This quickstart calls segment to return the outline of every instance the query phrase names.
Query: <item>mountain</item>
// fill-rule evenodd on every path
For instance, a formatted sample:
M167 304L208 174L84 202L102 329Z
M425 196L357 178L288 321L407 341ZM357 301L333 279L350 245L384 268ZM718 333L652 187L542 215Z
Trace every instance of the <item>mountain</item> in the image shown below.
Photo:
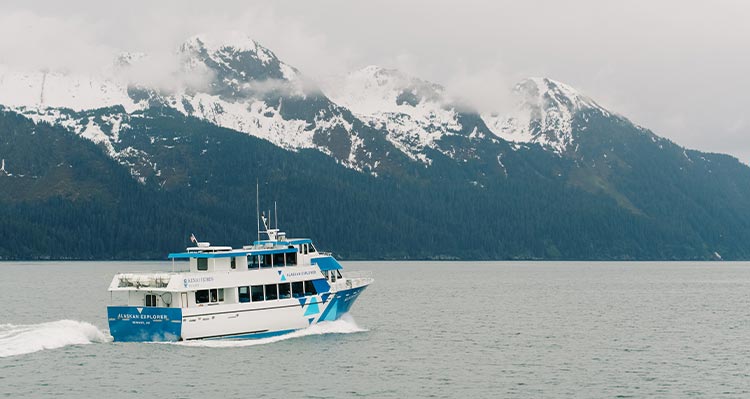
M750 256L750 201L750 169L730 156L687 150L605 108L568 85L546 78L529 78L516 85L517 106L484 115L455 103L440 85L375 65L351 73L332 87L322 88L266 48L242 34L219 39L200 34L185 41L173 55L177 66L166 84L133 79L156 64L153 54L125 53L98 76L52 71L31 72L0 69L0 158L5 159L0 175L1 234L14 239L0 243L0 258L152 258L185 245L190 232L215 242L242 245L255 238L254 182L261 181L263 202L278 200L282 223L292 235L308 235L343 258L528 259L744 259Z
M445 90L442 86L406 75L396 70L390 70L375 66L370 66L350 74L339 87L332 88L334 101L348 108L359 118L375 129L384 131L388 140L411 159L429 165L433 160L433 154L437 152L452 159L472 157L471 150L481 147L483 141L491 141L497 144L499 140L492 140L493 135L484 124L477 114L463 112L446 97Z
M620 118L566 84L546 78L527 78L515 86L514 93L518 100L516 108L510 112L502 114L497 112L481 116L498 136L510 141L538 144L559 154L574 150L575 134L587 130L588 115L593 115L616 119Z

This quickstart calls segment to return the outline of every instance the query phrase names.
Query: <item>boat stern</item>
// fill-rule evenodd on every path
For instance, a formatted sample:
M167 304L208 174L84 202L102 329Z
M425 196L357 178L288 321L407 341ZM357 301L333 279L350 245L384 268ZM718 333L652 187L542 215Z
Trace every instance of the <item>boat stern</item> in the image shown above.
M115 306L108 306L107 310L110 333L116 342L144 342L177 341L181 340L182 312L181 308Z

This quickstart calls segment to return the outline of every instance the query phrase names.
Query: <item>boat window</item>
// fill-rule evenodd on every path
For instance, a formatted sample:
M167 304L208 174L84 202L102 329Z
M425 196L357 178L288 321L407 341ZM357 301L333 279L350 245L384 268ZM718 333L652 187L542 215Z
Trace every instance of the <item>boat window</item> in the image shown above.
M315 248L311 242L309 245L309 251L310 253L314 253L317 252Z
M195 292L195 302L198 304L206 303L209 302L209 291L207 290L199 290Z
M264 293L263 286L261 285L254 285L256 286L251 286L251 297L253 302L262 301L264 300Z
M331 271L330 276L330 281L332 282L336 282L336 277L337 277L335 273L336 272Z
M305 281L304 283L305 295L308 296L316 295L318 293L317 292L312 282L313 281Z
M272 256L271 254L268 254L264 255L260 255L261 260L260 267L271 267L272 265Z
M336 270L337 277L340 279L343 278L340 272L340 270Z
M205 271L208 270L208 259L206 258L197 258L197 270L201 271Z
M157 305L157 296L154 294L149 294L145 295L145 306L150 307L156 307Z
M255 269L259 268L259 256L255 255L252 255L248 257L248 268L251 269Z
M308 249L307 244L303 244L302 243L301 248L303 254L308 254Z
M286 253L286 265L288 266L292 266L297 265L297 252L295 251L296 252ZM289 248L295 248L293 247L289 246L291 247Z
M265 285L265 300L274 300L278 299L277 286L276 284L267 284L269 285Z
M238 287L238 299L240 303L245 303L250 302L250 287L246 286L241 286L243 287Z
M273 262L274 266L278 267L282 267L285 265L284 260L284 253L274 253L273 256Z
M291 298L291 284L289 283L280 283L278 287L279 289L279 299L286 299Z
M295 298L303 297L304 295L304 283L300 281L298 282L292 282L292 296Z
M230 265L231 269L236 269L236 258L234 257L231 258L231 263Z
M329 278L329 272L328 270L324 270L323 272L322 270L322 273L327 281Z
M222 288L218 289L212 289L208 290L210 294L210 302L223 302L224 300L224 290L225 289ZM196 294L196 296L198 292L197 290Z

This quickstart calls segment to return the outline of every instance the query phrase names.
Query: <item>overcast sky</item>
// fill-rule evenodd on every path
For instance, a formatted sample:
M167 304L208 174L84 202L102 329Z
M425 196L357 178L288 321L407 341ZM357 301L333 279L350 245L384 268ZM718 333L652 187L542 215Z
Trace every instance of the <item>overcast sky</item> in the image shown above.
M684 146L705 151L730 153L748 164L750 158L750 0L683 1L672 0L628 1L583 0L573 1L352 1L196 2L180 1L146 2L56 1L32 3L10 0L0 4L0 63L17 67L84 70L100 68L121 50L170 53L185 38L200 32L244 31L316 81L330 81L332 77L372 64L396 68L443 85L484 110L504 110L509 87L526 76L546 76L571 85L609 109Z

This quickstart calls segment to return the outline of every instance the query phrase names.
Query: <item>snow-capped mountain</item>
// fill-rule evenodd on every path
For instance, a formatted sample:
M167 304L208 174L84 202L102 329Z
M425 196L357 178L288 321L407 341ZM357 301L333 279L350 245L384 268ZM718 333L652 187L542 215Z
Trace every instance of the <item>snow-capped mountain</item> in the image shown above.
M306 98L302 80L297 70L278 59L274 53L247 37L239 36L230 41L219 42L202 34L191 38L181 45L179 52L188 70L208 70L214 75L205 91L185 90L175 93L167 93L163 97L164 103L184 114L208 121L217 125L263 138L285 149L293 150L318 147L313 143L315 131L305 120L282 117L283 98Z
M273 52L243 35L217 41L205 35L199 35L191 38L181 45L176 55L182 66L181 74L194 74L211 78L202 84L172 85L167 89L128 81L128 68L136 68L153 61L148 55L125 54L116 60L116 71L103 77L90 78L70 74L41 72L17 74L3 72L0 78L0 105L21 113L34 120L58 124L105 147L111 156L127 164L143 162L135 160L124 161L136 153L143 159L148 150L125 146L119 139L120 129L128 129L128 119L141 117L144 110L151 107L169 107L187 116L194 117L216 125L265 139L287 150L316 149L334 158L342 164L353 169L375 173L377 168L388 164L387 157L396 155L399 151L390 147L381 134L375 134L346 109L332 102L316 87L304 79L299 71L280 60ZM373 152L383 153L374 157Z
M18 256L17 250L37 242L23 257L49 256L50 242L59 241L57 256L90 257L156 256L183 243L162 241L165 236L198 226L218 236L255 237L252 208L241 204L258 179L268 181L303 232L325 232L321 236L357 257L504 259L676 259L748 258L750 169L729 156L687 150L628 121L565 84L544 78L527 79L516 85L517 107L481 115L453 102L440 85L381 67L368 67L351 74L334 87L319 88L268 49L243 35L218 39L201 35L190 38L171 54L173 64L163 69L163 55L124 53L102 72L90 75L56 71L16 71L0 68L0 195L0 225L11 240L0 246L0 256ZM125 236L136 252L116 252ZM160 67L160 79L143 79L143 74ZM331 217L333 223L320 223L321 217Z
M350 74L339 85L328 88L328 93L334 101L348 108L358 117L373 127L387 132L387 139L412 159L427 163L431 161L424 152L425 148L436 148L439 140L445 133L460 131L462 127L458 121L457 113L453 107L445 101L444 90L441 86L408 76L396 70L385 69L377 66L369 66Z
M0 65L0 104L8 107L41 110L53 108L64 108L77 111L106 107L116 105L121 105L129 112L133 112L144 107L145 103L138 103L129 96L126 82L113 79L104 75L97 76L49 71L16 71Z
M351 169L378 175L383 170L398 170L408 161L429 167L437 157L456 162L475 162L493 163L505 169L502 159L513 148L507 142L535 144L561 155L575 148L576 136L587 129L586 122L593 113L607 117L615 115L567 85L544 78L527 79L517 85L518 107L482 115L458 106L447 96L442 86L390 69L370 66L354 72L324 90L305 78L300 71L282 61L270 50L241 33L218 38L199 34L184 42L174 55L179 65L168 85L133 80L133 70L144 70L156 61L151 54L123 53L109 69L96 77L57 72L14 72L0 69L0 105L25 115L34 120L58 124L104 147L108 154L130 168L134 177L144 180L148 174L160 174L157 162L151 159L149 148L121 140L135 119L142 118L147 110L165 107L212 124L261 138L289 151L318 150Z
M482 117L490 129L498 136L508 141L523 143L536 143L559 154L574 148L575 136L574 132L586 129L587 115L594 113L607 117L614 115L591 99L566 84L547 78L527 78L516 85L513 91L518 100L515 109L485 114Z
M475 117L459 110L446 95L444 87L415 77L409 76L397 70L383 68L378 66L369 66L349 74L345 79L327 88L327 92L335 102L348 108L359 118L372 127L385 132L387 139L410 158L428 165L432 162L430 150L436 151L453 159L464 159L472 157L471 151L465 151L476 145L467 143L460 148L456 147L454 143L448 144L446 138L450 136L458 136L470 141L475 141L491 137L485 127Z
M207 89L202 91L188 90L160 96L162 103L177 110L185 115L199 118L217 125L265 139L287 150L316 149L332 157L345 166L360 171L376 174L379 167L389 164L389 157L398 150L386 147L387 142L378 134L367 128L345 108L331 101L319 88L309 81L295 68L281 61L272 51L243 35L235 35L232 39L219 41L200 34L188 40L180 48L179 52L188 70L209 70L214 77Z

